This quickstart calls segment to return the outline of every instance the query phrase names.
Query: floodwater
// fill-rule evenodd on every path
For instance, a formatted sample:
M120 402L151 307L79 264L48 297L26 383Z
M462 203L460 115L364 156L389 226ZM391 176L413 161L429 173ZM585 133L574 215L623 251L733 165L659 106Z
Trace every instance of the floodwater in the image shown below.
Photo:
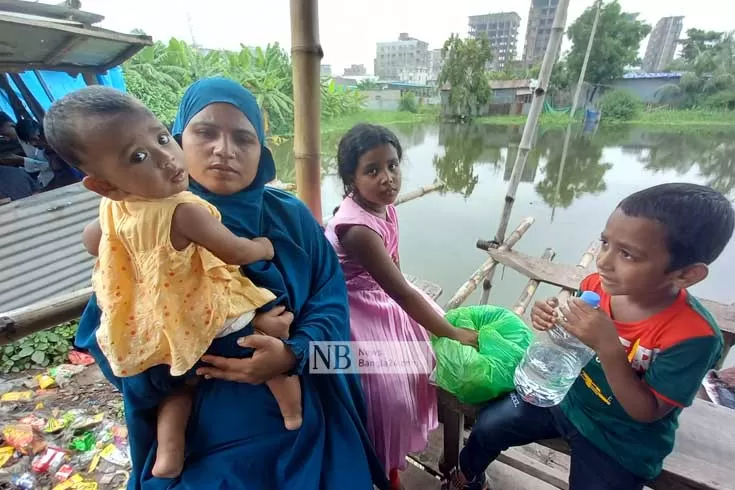
M708 184L735 199L735 128L673 131L633 127L602 128L590 136L573 129L566 162L560 176L564 129L546 129L541 127L526 165L513 207L508 234L528 215L536 220L514 249L538 257L549 246L556 252L555 263L576 264L589 245L598 239L608 217L621 199L633 192L656 184L675 181ZM447 184L447 191L432 193L399 206L400 250L403 272L440 284L444 291L439 303L444 304L488 256L475 246L478 239L493 239L498 226L522 128L509 126L423 124L399 126L395 130L404 148L403 193L433 183L437 177ZM727 303L735 302L732 277L735 272L735 243L734 239L712 267L708 279L691 289L698 296ZM324 214L328 216L341 199L342 187L336 173L336 149L341 133L329 133L322 139L323 167L322 193ZM527 279L510 269L497 268L489 301L510 308L519 297ZM294 182L293 160L288 142L274 149L280 180ZM555 288L543 285L537 293L537 298L553 295ZM476 304L480 298L478 289L464 304Z

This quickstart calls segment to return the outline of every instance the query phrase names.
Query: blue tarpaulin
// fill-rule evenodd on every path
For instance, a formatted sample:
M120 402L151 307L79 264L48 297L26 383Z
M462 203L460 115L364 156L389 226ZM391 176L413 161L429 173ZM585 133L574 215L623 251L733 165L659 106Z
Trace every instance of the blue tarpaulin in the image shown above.
M20 77L28 89L44 110L48 110L54 101L69 93L86 86L84 79L80 74L72 76L64 72L39 70L41 71L26 71L21 73ZM118 66L101 75L97 75L98 84L116 88L122 91L126 91L122 69ZM0 89L0 110L10 115L13 119L17 120L17 116L10 105L6 94ZM8 82L17 96L23 103L28 113L32 114L30 108L13 80L8 77Z

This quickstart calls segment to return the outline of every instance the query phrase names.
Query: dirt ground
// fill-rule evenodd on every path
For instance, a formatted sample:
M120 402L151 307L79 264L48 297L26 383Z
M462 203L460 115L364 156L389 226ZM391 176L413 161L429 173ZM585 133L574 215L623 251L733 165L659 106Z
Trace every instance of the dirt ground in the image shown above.
M0 425L2 440L0 447L0 489L47 490L109 490L125 488L129 469L127 434L123 419L122 398L115 388L105 380L97 367L91 365L58 386L41 389L37 378L43 371L25 372L15 377L4 377L0 383Z

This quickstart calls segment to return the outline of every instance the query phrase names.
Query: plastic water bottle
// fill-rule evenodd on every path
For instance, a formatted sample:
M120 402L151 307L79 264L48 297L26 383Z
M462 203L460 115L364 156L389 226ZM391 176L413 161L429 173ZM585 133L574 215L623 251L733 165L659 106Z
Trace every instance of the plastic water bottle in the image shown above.
M542 333L536 336L516 369L514 379L517 393L527 402L540 407L549 407L559 404L564 398L584 367L594 356L595 352L557 324L546 333ZM598 308L600 301L599 295L590 291L585 291L580 298L594 308Z

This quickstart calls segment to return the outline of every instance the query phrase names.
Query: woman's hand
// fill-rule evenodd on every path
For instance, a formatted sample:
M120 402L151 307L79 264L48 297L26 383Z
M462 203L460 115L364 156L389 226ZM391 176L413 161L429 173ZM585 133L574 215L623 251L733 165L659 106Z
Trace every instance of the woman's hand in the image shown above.
M533 327L538 330L544 331L553 327L557 322L557 318L556 309L558 305L558 299L553 297L543 301L537 301L534 305L531 312L531 319Z
M478 348L479 344L478 335L477 331L464 328L455 328L453 339L465 345L470 346L474 348Z
M213 366L209 367L202 367L197 370L197 374L209 379L214 378L238 382L254 384L261 384L276 376L287 373L296 365L297 359L291 350L280 340L269 336L259 335L251 335L239 340L238 344L243 347L253 348L255 351L252 357L243 359L235 358L227 358L216 356L203 356L201 360Z

